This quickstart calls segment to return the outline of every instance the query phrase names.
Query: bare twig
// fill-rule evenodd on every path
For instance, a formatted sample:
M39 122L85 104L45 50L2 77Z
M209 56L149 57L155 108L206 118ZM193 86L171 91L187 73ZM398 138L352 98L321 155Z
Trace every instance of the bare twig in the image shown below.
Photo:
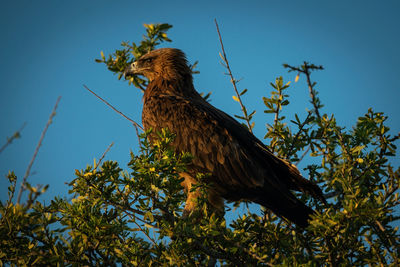
M218 24L216 19L213 21L215 21L216 27L220 42L222 51L222 55L225 65L226 68L231 79L231 83L232 83L237 97L239 102L246 121L248 128L251 133L253 133L252 128L250 124L250 122L246 109L243 104L239 93L236 85L237 81L233 76L232 72L231 71L229 63L225 52L221 34L219 28Z
M0 148L0 153L3 152L4 149L13 142L13 140L20 137L20 133L26 125L27 124L25 121L21 128L15 132L12 136L13 137L7 138L7 142Z
M308 146L308 147L305 151L301 156L297 162L296 162L295 166L297 166L303 159L307 154L311 148L311 146Z
M56 115L56 110L58 106L61 96L59 96L51 113L48 120L46 125L42 133L39 141L36 148L33 156L28 166L22 182L20 187L17 199L17 202L19 205L22 193L25 189L25 184L28 177L30 173L31 168L34 162L38 152L46 133L48 128L52 122L53 117Z
M94 170L96 170L101 163L105 156L114 144L114 142L112 142L107 148L104 152L100 158L98 162L94 167Z
M310 77L311 73L310 70L323 70L323 66L315 66L314 64L310 64L306 62L304 62L304 64L300 67L302 68L296 67L294 67L284 63L284 67L290 69L289 72L294 71L305 74L307 79L307 83L311 99L311 103L313 104L315 112L318 118L321 119L320 113L319 112L319 108L317 105L317 99L315 95L313 90L315 83L312 83Z
M306 74L307 82L309 90L310 98L311 96L312 101L311 101L314 107L315 111L316 114L319 119L321 119L320 112L319 114L319 109L316 104L316 100L315 95L313 89L313 84L311 82L310 78L310 74L309 69L307 64L305 62L305 69L306 69L304 73Z
M155 242L156 241L152 239L141 226L140 224L139 224L135 221L132 222L140 229L140 230L147 238L147 239L153 243L156 248L159 248L159 245Z
M117 109L104 99L102 98L90 89L85 85L83 85L83 87L94 95L102 101L116 112L132 123L135 128L136 132L139 142L140 144L140 139L139 128L143 131L144 131L143 127L139 124L133 120Z

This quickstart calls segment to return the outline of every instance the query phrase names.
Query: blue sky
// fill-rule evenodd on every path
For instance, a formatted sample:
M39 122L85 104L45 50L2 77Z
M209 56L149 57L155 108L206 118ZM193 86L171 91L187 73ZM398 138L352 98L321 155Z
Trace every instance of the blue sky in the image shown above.
M313 75L325 107L323 113L334 113L340 125L349 127L371 107L390 116L388 122L393 134L400 131L399 113L400 35L400 1L153 1L78 1L53 1L3 1L0 11L0 69L0 145L27 121L21 137L0 154L0 173L2 177L10 170L14 170L19 178L23 176L57 97L62 96L56 117L49 129L32 169L34 173L28 180L33 184L51 184L46 199L56 195L66 196L68 188L65 184L74 178L74 170L83 168L101 155L111 142L116 143L105 158L119 161L124 169L129 159L129 150L137 150L137 140L131 124L82 88L85 84L135 120L141 122L142 93L126 82L120 81L103 65L94 62L102 50L107 54L120 47L121 41L140 41L144 32L143 23L168 23L174 26L168 33L173 42L165 45L182 49L187 55L190 62L199 61L200 74L194 76L196 89L203 92L212 92L212 104L232 115L241 112L238 103L232 100L233 89L219 62L219 43L213 19L219 22L229 60L235 77L242 80L239 84L240 89L249 88L244 100L248 108L257 110L255 134L260 138L265 135L265 122L271 122L273 118L264 113L262 97L270 94L269 83L282 74L285 81L294 79L295 74L286 72L281 63L301 64L304 60L323 65L326 69ZM306 108L310 108L307 89L302 78L289 91L292 104L286 114L304 114ZM6 179L0 179L0 200L6 198Z

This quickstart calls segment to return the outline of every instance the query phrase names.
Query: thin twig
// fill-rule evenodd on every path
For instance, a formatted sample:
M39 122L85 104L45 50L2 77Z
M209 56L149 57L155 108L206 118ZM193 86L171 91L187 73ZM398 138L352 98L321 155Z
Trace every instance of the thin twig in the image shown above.
M302 132L305 125L308 121L309 117L311 116L311 112L308 112L308 114L306 118L303 123L300 124L299 129L294 138L289 149L288 150L286 158L288 160L291 155L292 151L294 148L294 146L297 141L299 137L301 132Z
M236 85L236 81L232 74L228 60L225 52L221 34L219 28L218 24L216 19L213 21L215 21L216 27L220 42L223 56L223 59L226 65L225 66L227 69L229 73L228 73L231 79L231 83L232 83L237 97L239 101L242 111L245 116L245 118L248 128L251 133L253 133L246 110L243 104L239 93Z
M13 142L13 140L20 137L20 133L26 125L27 124L25 121L21 128L15 132L12 136L13 137L7 138L7 142L0 148L0 153L3 152L4 149Z
M53 117L56 115L56 110L58 106L61 96L59 96L51 113L48 120L46 125L42 133L39 141L36 148L32 158L28 166L19 190L17 201L17 202L19 205L20 201L22 193L25 189L25 184L28 177L30 173L31 168L34 162L38 152L46 133L48 128L52 122Z
M314 107L315 111L316 114L319 119L321 119L320 112L319 114L319 109L316 104L316 98L313 89L313 84L311 83L309 67L307 63L305 61L304 67L305 65L305 70L304 72L306 76L307 80L307 83L309 91L310 96L312 100L313 101L311 101Z
M130 121L133 124L138 127L142 130L143 130L142 126L133 120L131 119L123 113L117 109L108 102L102 98L90 89L85 85L82 86L86 89L102 101L126 119Z
M140 229L140 230L147 238L147 239L153 243L155 247L159 248L158 244L155 242L156 241L152 239L141 226L140 224L139 224L135 221L132 222Z
M297 162L296 162L295 166L297 166L303 159L307 154L311 148L311 146L308 146L308 147L305 151L301 156Z
M275 130L278 122L280 107L279 103L280 105L280 100L277 101L279 101L276 107L274 120L273 124L274 126L274 128ZM281 97L281 94L280 95Z
M114 142L112 142L107 148L102 155L99 160L97 164L95 164L94 169L95 171L97 168L101 163L105 156L109 151L114 144Z
M104 99L102 98L90 89L85 85L83 85L83 87L94 95L102 101L116 112L132 123L135 128L136 132L139 142L140 144L140 136L138 128L139 128L143 131L144 131L143 127L139 124L133 120L117 109L112 105Z
M317 114L318 119L321 119L320 112L319 114L319 109L316 102L316 97L314 93L313 88L315 84L312 83L310 77L311 73L310 70L321 70L325 69L321 66L316 66L312 64L309 64L306 62L303 63L305 64L300 67L302 68L296 67L294 67L284 63L284 67L290 69L289 72L294 71L305 74L307 79L307 83L311 99L311 103L313 104L315 110L316 116Z

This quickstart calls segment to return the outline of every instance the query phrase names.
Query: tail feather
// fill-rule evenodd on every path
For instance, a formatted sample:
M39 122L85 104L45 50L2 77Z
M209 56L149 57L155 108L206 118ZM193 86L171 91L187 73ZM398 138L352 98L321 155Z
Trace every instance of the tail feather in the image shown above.
M269 195L269 196L264 195L262 198L255 200L255 202L265 207L273 212L280 217L282 217L292 222L298 226L304 228L309 225L310 215L315 213L311 208L307 206L297 199L289 192L292 197L282 196L277 194L273 196Z
M280 210L280 215L285 218L299 226L303 228L307 227L309 225L310 215L314 213L314 211L310 208L299 201L299 203L294 207L289 207L285 209Z
M287 160L280 159L281 162L284 163L285 168L288 172L288 176L289 180L288 184L290 189L298 191L309 194L310 195L314 198L319 200L325 204L327 203L325 198L323 195L322 191L319 187L319 186L308 180L303 177L300 173L296 166L286 161Z

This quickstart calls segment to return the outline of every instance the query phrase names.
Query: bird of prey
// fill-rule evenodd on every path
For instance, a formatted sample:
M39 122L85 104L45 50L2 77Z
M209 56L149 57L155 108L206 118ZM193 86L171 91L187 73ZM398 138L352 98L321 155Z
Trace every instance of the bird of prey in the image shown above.
M307 193L324 202L325 200L319 187L301 176L297 168L276 156L258 139L245 127L227 114L208 103L194 88L191 70L184 54L181 50L173 48L161 48L147 53L128 66L125 71L126 75L144 75L149 81L143 97L144 102L142 116L143 125L145 129L152 128L154 136L150 136L150 140L155 138L155 133L163 128L168 128L171 132L176 134L173 144L176 152L189 152L195 157L186 172L179 174L185 179L182 183L187 194L187 198L184 212L189 213L195 209L196 198L200 192L189 190L196 182L196 173L209 173L206 182L211 184L207 194L209 202L216 210L224 208L224 200L233 201L245 200L257 203L301 227L306 227L313 210L296 198L291 190Z

